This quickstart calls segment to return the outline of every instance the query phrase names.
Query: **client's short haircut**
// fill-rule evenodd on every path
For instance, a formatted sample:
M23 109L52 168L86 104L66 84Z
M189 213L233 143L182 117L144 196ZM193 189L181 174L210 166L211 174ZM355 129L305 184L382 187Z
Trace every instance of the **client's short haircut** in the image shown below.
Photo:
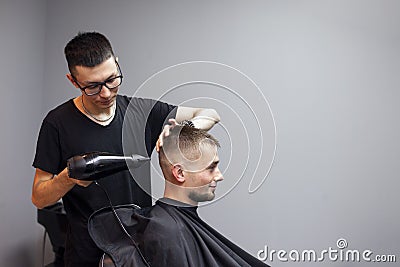
M217 139L207 132L207 131L188 126L175 126L170 132L169 136L165 137L164 136L163 145L160 149L159 154L159 161L161 168L169 166L174 164L181 163L189 161L195 161L199 159L202 155L202 149L208 147L212 148L216 150L220 145Z

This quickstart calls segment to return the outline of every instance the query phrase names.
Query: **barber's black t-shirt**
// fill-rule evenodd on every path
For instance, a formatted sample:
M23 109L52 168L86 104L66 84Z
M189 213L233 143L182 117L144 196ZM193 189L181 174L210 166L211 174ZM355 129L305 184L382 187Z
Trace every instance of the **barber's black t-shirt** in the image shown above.
M50 111L43 121L38 138L35 158L33 163L34 167L53 174L59 174L66 166L66 162L70 157L96 151L124 155L139 154L145 156L150 156L163 126L169 118L175 118L177 107L172 105L149 99L133 98L118 95L116 113L111 123L106 126L99 125L80 112L74 104L72 99ZM64 205L69 223L67 235L65 258L66 266L97 266L102 253L94 244L87 231L87 221L89 216L98 209L109 205L106 195L96 184L93 183L87 187L74 186L63 198ZM142 207L151 206L150 186L150 162L132 171L123 171L102 179L98 181L106 190L110 197L113 205L133 203Z

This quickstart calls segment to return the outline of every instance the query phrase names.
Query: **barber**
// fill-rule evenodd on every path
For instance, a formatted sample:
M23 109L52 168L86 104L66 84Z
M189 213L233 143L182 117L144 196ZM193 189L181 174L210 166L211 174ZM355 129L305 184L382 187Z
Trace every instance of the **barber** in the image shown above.
M102 151L118 154L124 154L122 141L124 118L127 116L133 130L140 129L129 136L132 152L149 156L159 140L158 145L162 145L162 139L176 123L189 120L198 128L208 130L221 119L215 110L211 109L176 106L150 99L135 98L119 95L118 91L123 79L123 73L109 41L104 35L96 32L80 33L67 43L64 51L69 70L67 77L74 87L80 90L81 95L69 100L50 111L44 119L39 133L33 166L36 170L32 190L32 202L37 208L41 209L57 202L62 198L68 221L65 256L65 266L84 267L97 266L102 253L90 238L87 229L87 218L96 210L109 205L101 190L94 183L70 178L66 166L67 159L73 156L95 151ZM108 193L114 205L133 203L143 207L151 205L151 196L134 180L130 171L123 171L99 181ZM164 122L173 119L171 125L164 126ZM135 144L143 144L143 149L138 145L136 149ZM147 176L141 179L151 179ZM147 164L148 174L150 168Z

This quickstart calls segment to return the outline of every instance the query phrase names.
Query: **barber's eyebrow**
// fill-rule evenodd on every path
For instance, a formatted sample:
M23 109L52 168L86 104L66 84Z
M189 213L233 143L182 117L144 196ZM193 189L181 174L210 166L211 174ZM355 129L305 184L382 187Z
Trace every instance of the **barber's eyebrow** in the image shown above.
M118 72L117 74L115 73L113 73L104 80L100 82L96 81L97 82L89 81L85 81L86 84L98 84L108 80L114 77L118 76Z

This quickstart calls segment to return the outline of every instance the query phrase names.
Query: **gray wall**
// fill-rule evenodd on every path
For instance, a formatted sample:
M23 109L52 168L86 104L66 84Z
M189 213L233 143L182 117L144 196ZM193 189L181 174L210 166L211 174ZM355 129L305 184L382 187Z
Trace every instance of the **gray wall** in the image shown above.
M37 134L42 116L43 82L44 52L46 21L46 1L2 0L0 4L0 51L2 51L2 58L0 66L1 94L1 103L0 107L1 119L1 127L0 140L2 153L0 164L2 172L0 182L0 209L1 214L0 235L0 266L34 266L34 262L37 262L41 244L40 239L43 233L41 228L36 224L36 210L32 204L30 199L32 182L34 171L31 166L33 157Z
M5 11L2 4L0 20L6 19L7 27L1 22L2 32L22 32L8 43L12 49L19 48L28 55L5 53L6 61L24 69L10 69L7 64L2 64L2 75L13 77L22 84L12 85L20 90L2 90L23 105L14 106L12 100L2 105L3 115L15 111L24 123L16 123L14 118L2 115L7 127L1 134L7 153L4 177L1 181L1 207L9 216L2 215L1 231L10 241L2 241L1 262L11 253L36 253L33 247L38 229L35 224L35 214L29 200L32 171L30 166L38 129L43 115L50 109L79 93L64 78L67 70L63 54L64 44L80 30L96 30L104 33L111 39L126 77L121 93L154 96L161 96L167 88L156 87L153 91L135 91L150 75L176 64L196 60L219 62L238 69L254 81L268 101L274 117L276 131L261 94L250 85L233 86L228 90L216 86L195 84L167 94L162 99L175 104L207 105L219 109L223 122L212 131L224 143L219 155L225 176L216 193L224 197L200 209L201 216L217 229L254 255L267 245L269 249L298 250L314 249L319 252L330 247L337 249L336 240L346 238L349 249L371 250L376 254L396 254L399 261L398 245L400 241L398 207L399 141L399 80L400 2L393 0L311 1L158 1L71 1L43 1L39 6L27 1L23 8L15 1L6 4L14 10ZM275 160L267 179L255 193L248 193L251 174L260 182L271 161L274 137L277 141ZM314 262L315 266L366 266L362 263L326 260L322 264ZM309 262L281 262L274 257L273 266L311 266ZM153 182L156 196L160 194L161 179L156 178L159 172L155 165ZM256 165L262 140L264 147L260 165ZM207 101L201 98L200 88L213 97ZM16 156L22 154L24 158L22 166L16 164ZM258 132L254 115L259 119L263 135ZM23 249L25 244L31 244L30 250ZM170 74L178 79L180 72ZM28 78L16 79L22 73ZM16 58L24 61L17 65ZM235 83L241 79L234 75ZM227 81L231 74L225 72Z

